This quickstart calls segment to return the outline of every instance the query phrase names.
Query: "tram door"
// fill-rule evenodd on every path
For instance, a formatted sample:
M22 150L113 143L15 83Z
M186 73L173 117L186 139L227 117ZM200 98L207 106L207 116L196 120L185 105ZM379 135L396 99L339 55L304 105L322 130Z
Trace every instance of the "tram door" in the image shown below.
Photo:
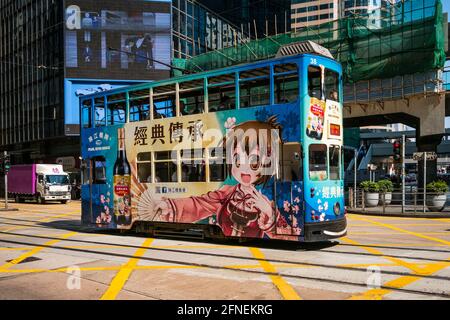
M96 220L98 217L105 208L104 207L110 202L107 194L106 175L106 163L104 157L96 157L91 159L86 159L85 169L83 172L83 177L84 183L82 186L82 193L83 223L94 224L105 224Z
M275 195L277 207L280 213L290 227L291 235L302 235L304 222L303 202L304 198L303 193L303 162L301 144L299 143L283 143L281 154L279 175L275 187Z

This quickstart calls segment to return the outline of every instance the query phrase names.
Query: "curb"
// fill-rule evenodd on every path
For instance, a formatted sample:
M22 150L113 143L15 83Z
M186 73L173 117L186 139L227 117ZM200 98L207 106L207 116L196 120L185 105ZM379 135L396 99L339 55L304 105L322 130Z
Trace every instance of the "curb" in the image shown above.
M392 213L385 213L365 211L362 211L347 209L347 213L352 214L356 214L374 216L387 217L391 217L418 218L435 218L433 219L442 218L450 218L450 212L446 212L445 214L441 213L435 213L431 212L425 213Z

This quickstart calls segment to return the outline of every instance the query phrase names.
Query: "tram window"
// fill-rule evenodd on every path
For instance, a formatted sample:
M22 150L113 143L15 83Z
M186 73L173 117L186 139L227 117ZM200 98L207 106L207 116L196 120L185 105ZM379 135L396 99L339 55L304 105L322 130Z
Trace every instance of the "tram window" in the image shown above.
M244 108L256 106L267 105L269 104L270 96L270 81L269 77L270 71L268 67L260 68L243 72L240 75L240 108Z
M91 117L92 100L90 99L82 102L82 124L83 128L90 128L92 125L92 115Z
M106 162L104 157L95 157L97 158L93 158L93 184L106 184Z
M152 153L149 152L145 153L139 153L137 156L137 161L138 181L141 183L152 183L152 171L151 158L151 154ZM154 182L158 182L160 181L156 181Z
M108 106L108 111L107 124L110 125L122 124L126 123L126 103L124 100L123 102L119 102L109 103Z
M270 96L270 85L268 77L267 79L248 81L241 83L240 88L240 108L244 108L256 106L268 105Z
M96 128L97 127L104 126L107 124L105 122L106 120L104 100L104 97L100 97L102 98L96 98L94 101L95 107L95 113L94 118Z
M181 153L181 182L206 182L206 169L204 157L204 149L194 149L192 150L183 150Z
M282 171L283 181L303 181L303 175L302 177L303 172L302 165L303 163L301 153L301 145L298 143L287 143L283 145Z
M327 69L325 71L325 88L327 95L327 99L333 100L334 101L339 102L340 91L339 88L339 74L331 70Z
M83 160L80 167L81 167L82 173L82 184L86 185L89 184L90 184L90 173L91 161L89 160Z
M204 95L203 80L201 87L194 88L180 92L180 113L183 115L188 115L199 114L204 112ZM185 87L189 85L189 82L184 84L180 85L180 90ZM193 83L192 86L193 86L199 83Z
M279 65L274 67L274 71L275 73L274 77L275 91L275 103L279 104L286 103L295 102L298 98L298 93L299 81L298 68L296 64L288 64L284 65Z
M228 170L226 160L226 150L222 148L211 148L209 151L209 166L210 178L210 182L224 182L227 177L227 172Z
M236 102L236 89L234 84L230 84L222 87L212 87L208 89L209 105L209 111L212 112L230 110L235 109L236 105L235 100Z
M329 148L329 160L330 176L330 180L340 180L340 157L341 159L340 147L335 145L331 145Z
M130 122L135 122L139 121L148 120L149 118L150 107L149 103L149 99L147 96L146 98L142 98L138 99L130 100Z
M154 99L154 119L168 118L176 116L176 112L175 95L166 95L168 96L156 97Z
M314 98L321 99L322 97L322 90L321 73L321 69L318 67L313 66L309 66L308 69L308 88L309 96Z
M162 152L155 152L155 181L160 182L177 182L177 167L175 163L177 163L177 159L172 159L171 157L172 151L166 151Z
M214 77L208 78L208 82L209 86L208 91L209 111L212 112L228 110L235 109L236 92L235 79L235 74L227 74Z
M309 147L309 176L310 180L315 181L322 181L328 179L327 172L327 146L323 144L311 144Z
M153 96L154 105L153 118L155 119L168 118L177 116L176 111L176 93L175 84L169 84L167 85L153 88L154 95Z

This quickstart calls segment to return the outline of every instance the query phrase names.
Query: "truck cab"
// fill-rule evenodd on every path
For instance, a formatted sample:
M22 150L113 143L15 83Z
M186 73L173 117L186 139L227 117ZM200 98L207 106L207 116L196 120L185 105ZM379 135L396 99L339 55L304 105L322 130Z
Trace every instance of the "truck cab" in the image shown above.
M71 198L71 186L69 176L69 174L63 171L62 165L38 164L36 166L36 188L37 200L39 203L43 203L46 201L60 201L63 203L67 203Z

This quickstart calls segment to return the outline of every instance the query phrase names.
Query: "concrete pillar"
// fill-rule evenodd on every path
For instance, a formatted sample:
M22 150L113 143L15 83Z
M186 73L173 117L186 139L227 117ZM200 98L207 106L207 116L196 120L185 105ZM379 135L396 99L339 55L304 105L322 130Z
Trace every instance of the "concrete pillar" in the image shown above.
M424 136L417 138L416 144L418 152L437 152L437 147L442 141L443 134L435 134L437 135ZM437 160L432 161L428 160L426 162L427 166L426 171L426 183L428 183L437 180ZM423 188L424 174L423 176L424 170L424 161L418 161L418 175L417 173L418 188Z

